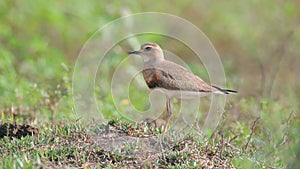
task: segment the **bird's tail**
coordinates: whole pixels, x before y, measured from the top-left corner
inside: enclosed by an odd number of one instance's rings
[[[236,90],[224,89],[221,88],[216,86],[211,86],[216,89],[218,89],[216,90],[222,93],[220,94],[226,94],[237,93],[237,91]]]

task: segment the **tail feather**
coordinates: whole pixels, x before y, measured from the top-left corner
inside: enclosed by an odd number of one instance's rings
[[[236,90],[224,89],[221,88],[216,86],[212,86],[212,87],[225,94],[237,93],[237,91]]]

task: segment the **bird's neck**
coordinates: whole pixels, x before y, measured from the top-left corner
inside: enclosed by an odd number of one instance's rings
[[[144,67],[148,67],[151,66],[152,67],[161,62],[164,61],[164,58],[156,58],[154,59],[144,58]]]

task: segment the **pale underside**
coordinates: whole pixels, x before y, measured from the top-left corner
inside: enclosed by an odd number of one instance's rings
[[[214,94],[225,94],[219,91],[207,92],[197,92],[191,91],[175,90],[170,90],[163,88],[158,87],[153,89],[153,90],[158,91],[164,94],[170,98],[187,99],[194,99],[209,95]]]

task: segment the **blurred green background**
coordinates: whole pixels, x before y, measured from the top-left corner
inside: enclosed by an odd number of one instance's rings
[[[226,124],[231,127],[234,133],[238,133],[248,139],[251,124],[259,115],[260,121],[252,142],[253,154],[249,154],[250,161],[242,158],[236,162],[237,166],[256,164],[256,160],[264,163],[268,166],[283,167],[297,165],[293,162],[297,154],[299,159],[299,118],[300,82],[300,47],[300,1],[285,0],[265,1],[193,1],[189,0],[185,1],[142,2],[126,1],[91,1],[87,2],[79,1],[48,1],[30,0],[26,1],[10,0],[1,0],[0,6],[0,103],[1,121],[15,120],[19,122],[27,122],[37,124],[42,121],[77,119],[73,110],[72,91],[72,71],[78,55],[81,49],[90,36],[102,26],[126,14],[153,11],[173,14],[188,20],[194,24],[205,33],[212,42],[217,50],[224,65],[226,75],[229,86],[239,91],[238,96],[229,100],[231,106],[226,106]],[[107,117],[116,117],[112,99],[110,95],[99,96],[99,104]],[[187,52],[176,46],[172,42],[166,43],[166,39],[154,37],[153,41],[164,44],[165,48],[180,56],[186,56]],[[205,70],[198,70],[192,58],[181,58],[188,63],[193,72],[207,79]],[[107,61],[110,65],[106,67],[107,75],[106,80],[110,81],[112,68],[118,64],[117,60],[126,56],[124,55]],[[137,103],[137,107],[144,104],[143,99]]]

